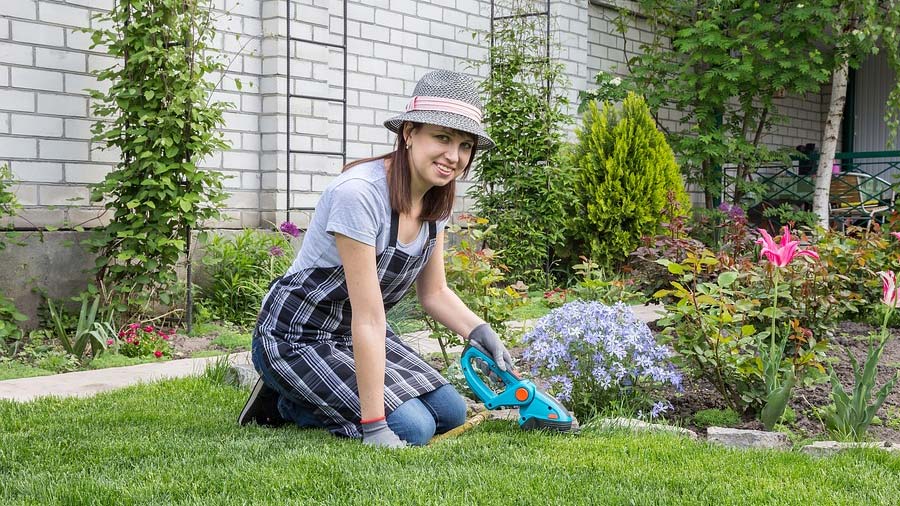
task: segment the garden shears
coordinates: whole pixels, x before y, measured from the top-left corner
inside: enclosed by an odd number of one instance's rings
[[[499,368],[493,359],[475,347],[468,345],[463,351],[461,358],[461,367],[469,387],[475,393],[488,409],[519,408],[519,426],[524,429],[547,429],[562,432],[571,432],[573,418],[563,406],[549,395],[538,389],[532,381],[522,378],[512,371],[504,371]],[[475,360],[482,360],[489,369],[506,386],[500,394],[493,391],[476,372]]]

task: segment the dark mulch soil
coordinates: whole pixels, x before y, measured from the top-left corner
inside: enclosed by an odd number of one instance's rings
[[[852,322],[842,322],[834,331],[834,336],[829,360],[834,360],[833,367],[845,390],[851,393],[854,383],[854,375],[845,348],[851,351],[861,368],[866,360],[869,333],[881,331],[872,325]],[[824,377],[822,382],[795,390],[791,406],[796,414],[796,421],[789,426],[798,436],[816,439],[829,439],[824,426],[819,419],[814,408],[831,405],[831,383]],[[691,425],[690,417],[699,410],[711,408],[725,408],[725,403],[709,382],[702,380],[694,380],[685,377],[685,392],[671,399],[675,408],[675,417],[680,420],[688,420],[687,427],[702,433],[704,431]],[[874,425],[869,427],[867,434],[870,439],[900,444],[900,419],[900,384],[888,397],[877,414],[884,423],[880,426]],[[876,392],[900,367],[900,333],[895,329],[892,337],[886,345],[877,369]],[[738,428],[749,429],[762,429],[762,424],[758,420],[746,419]]]

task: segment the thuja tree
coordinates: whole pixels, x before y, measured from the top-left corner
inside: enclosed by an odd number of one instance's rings
[[[593,101],[584,116],[584,125],[577,132],[578,142],[574,155],[577,173],[574,186],[578,206],[573,214],[569,229],[589,250],[592,258],[602,265],[614,267],[624,262],[628,255],[637,248],[641,237],[658,234],[663,216],[686,212],[690,205],[674,154],[656,125],[644,100],[632,92],[622,102],[621,111],[608,102],[602,104],[602,109]],[[668,209],[670,191],[679,209]]]
[[[827,37],[825,20],[834,14],[821,2],[737,0],[638,0],[639,7],[654,35],[652,41],[641,45],[641,55],[627,55],[631,89],[641,90],[658,121],[660,110],[667,108],[679,111],[684,129],[670,131],[661,123],[689,181],[704,189],[707,207],[712,207],[714,198],[720,194],[722,179],[719,169],[726,163],[737,166],[735,202],[739,201],[744,189],[743,183],[759,164],[784,156],[763,145],[763,136],[784,119],[778,112],[777,97],[815,92],[829,79],[828,58],[816,44]],[[624,35],[634,20],[625,14],[618,21],[618,29]]]
[[[502,249],[504,262],[511,270],[510,278],[546,279],[543,275],[549,272],[557,249],[563,244],[564,201],[571,191],[566,181],[566,170],[560,165],[559,154],[563,139],[562,125],[571,120],[566,112],[568,103],[564,93],[566,83],[562,65],[546,57],[547,34],[541,17],[510,17],[495,24],[492,47],[488,54],[489,77],[482,82],[482,91],[486,97],[484,118],[488,131],[498,146],[481,156],[475,170],[479,183],[468,194],[476,201],[477,213],[498,227],[489,246],[495,249]],[[504,12],[513,15],[524,14],[529,6],[517,0],[510,2],[497,2]]]
[[[105,46],[110,54],[120,60],[118,64],[97,74],[98,79],[112,81],[108,92],[91,91],[96,116],[110,119],[94,124],[95,140],[121,152],[121,161],[92,192],[92,200],[104,200],[107,213],[111,213],[109,225],[95,230],[88,244],[98,254],[95,280],[106,295],[117,293],[131,302],[147,300],[155,295],[164,303],[169,304],[169,292],[176,280],[174,266],[189,244],[191,231],[198,228],[205,220],[219,216],[218,208],[225,197],[221,173],[199,169],[198,163],[213,152],[229,147],[215,128],[223,124],[223,111],[229,104],[210,102],[209,97],[214,85],[205,77],[224,68],[207,50],[214,34],[209,3],[202,0],[117,0],[112,10],[99,16],[101,28],[92,31],[93,46]]]

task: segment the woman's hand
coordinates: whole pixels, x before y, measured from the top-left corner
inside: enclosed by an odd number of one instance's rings
[[[368,423],[362,423],[363,443],[371,446],[391,448],[401,448],[406,446],[406,442],[400,439],[389,427],[385,419],[382,419]]]
[[[493,359],[499,368],[504,371],[514,371],[514,365],[511,357],[508,351],[499,338],[499,337],[486,322],[474,328],[470,333],[468,337],[470,344]]]

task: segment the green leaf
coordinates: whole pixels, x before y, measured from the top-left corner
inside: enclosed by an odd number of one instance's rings
[[[717,284],[721,287],[727,287],[733,284],[738,277],[738,273],[734,271],[727,271],[719,274],[717,280]]]
[[[681,275],[685,273],[684,267],[680,264],[672,262],[669,262],[666,266],[669,272],[677,275]]]

